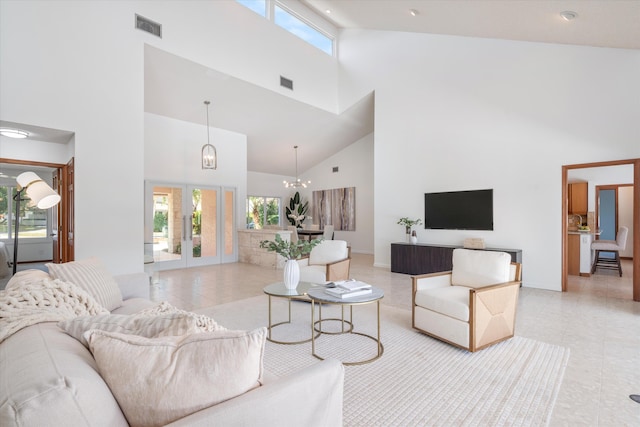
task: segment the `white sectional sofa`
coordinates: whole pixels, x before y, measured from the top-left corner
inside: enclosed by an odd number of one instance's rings
[[[0,343],[0,426],[125,426],[130,424],[116,398],[101,375],[99,367],[90,350],[78,340],[62,330],[56,321],[47,321],[22,328]],[[342,424],[342,407],[344,368],[337,360],[326,360],[315,365],[311,368],[286,377],[278,378],[264,374],[260,385],[235,397],[172,421],[170,425],[183,426],[213,425],[230,426],[337,426]],[[130,314],[156,305],[149,300],[149,281],[145,273],[115,277],[122,296],[122,304],[110,312],[113,314]],[[0,303],[11,287],[9,283],[6,291],[0,291]],[[140,380],[132,378],[130,384],[140,386]],[[193,386],[198,385],[199,378],[193,378]],[[132,359],[131,363],[146,362]],[[3,313],[0,305],[0,318]]]

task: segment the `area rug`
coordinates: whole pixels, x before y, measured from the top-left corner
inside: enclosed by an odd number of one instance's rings
[[[518,336],[475,353],[467,352],[411,330],[411,311],[381,305],[381,338],[384,349],[382,357],[370,363],[345,367],[344,402],[344,426],[548,426],[569,356],[569,349]],[[248,329],[268,325],[268,296],[260,296],[197,311],[209,315],[227,328]],[[316,353],[324,357],[335,357],[343,361],[365,360],[377,355],[377,342],[361,335],[347,334],[343,335],[322,335],[315,340]],[[320,362],[311,353],[311,342],[289,345],[267,343],[264,362],[265,369],[280,377]],[[306,302],[292,302],[292,321],[272,329],[273,339],[299,341],[309,338],[311,333],[311,305]],[[377,316],[375,304],[353,307],[353,330],[377,337]],[[272,324],[288,320],[288,308],[285,299],[272,298]],[[343,318],[339,308],[324,306],[322,318]],[[323,330],[336,331],[342,327],[338,321],[323,322]],[[347,309],[345,315],[348,321],[350,315]]]

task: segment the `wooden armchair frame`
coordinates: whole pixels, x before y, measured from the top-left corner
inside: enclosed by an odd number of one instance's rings
[[[469,288],[469,319],[468,323],[469,333],[469,341],[467,346],[461,345],[416,324],[416,309],[420,307],[415,303],[417,292],[423,289],[451,286],[451,271],[413,276],[412,281],[412,327],[426,334],[455,346],[474,352],[514,336],[516,311],[520,284],[521,284],[521,263],[511,263],[511,276],[514,280],[509,282],[485,286],[480,288]],[[420,280],[429,279],[427,283]]]

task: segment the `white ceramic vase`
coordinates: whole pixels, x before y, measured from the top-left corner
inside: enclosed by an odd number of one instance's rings
[[[290,259],[285,262],[284,269],[284,284],[287,289],[291,290],[296,289],[299,282],[300,276],[300,269],[296,259]]]

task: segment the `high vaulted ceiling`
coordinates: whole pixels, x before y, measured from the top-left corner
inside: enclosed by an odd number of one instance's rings
[[[203,124],[205,119],[202,101],[207,97],[211,98],[212,125],[248,135],[248,170],[294,176],[293,145],[299,145],[299,169],[301,173],[373,131],[373,94],[367,97],[340,115],[333,114],[157,50],[147,48],[145,60],[145,111]],[[640,0],[582,0],[576,1],[548,0],[300,0],[339,28],[365,29],[414,32],[618,48],[640,48]],[[578,17],[568,22],[559,14],[567,10],[575,12]],[[239,104],[236,99],[245,99]]]
[[[218,72],[154,48],[146,47],[145,52],[145,111],[205,125],[206,121],[204,100],[211,100],[211,126],[246,134],[248,138],[248,170],[290,176],[295,175],[293,145],[299,145],[299,172],[303,172],[373,131],[373,93],[366,97],[343,113],[336,115]],[[501,39],[631,49],[640,49],[640,0],[338,0],[300,0],[339,28],[415,32]],[[568,21],[559,16],[562,11],[574,11],[578,17]],[[52,130],[52,137],[59,142],[61,135]],[[70,132],[62,135],[68,141]],[[48,140],[44,134],[37,139]]]
[[[640,0],[300,0],[340,28],[400,31],[539,42],[631,49],[640,49]],[[575,12],[577,16],[568,22],[559,15],[565,11]]]

